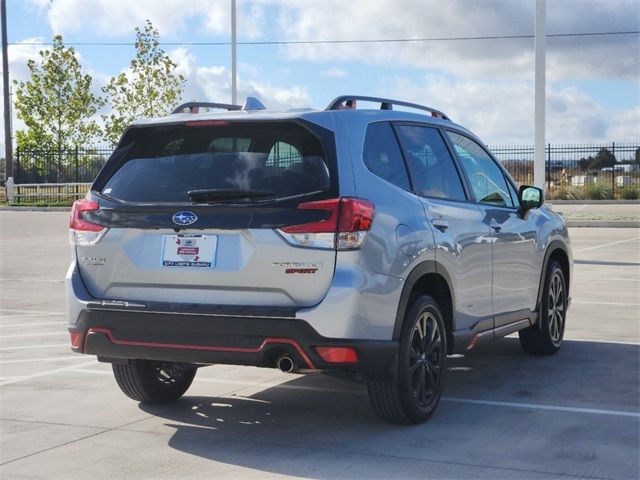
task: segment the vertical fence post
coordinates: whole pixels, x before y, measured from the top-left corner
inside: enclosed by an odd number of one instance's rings
[[[551,145],[552,144],[548,143],[547,148],[547,190],[549,193],[551,186]]]
[[[17,147],[16,152],[16,168],[14,174],[14,179],[15,183],[20,183],[20,158],[21,152],[20,147]]]
[[[614,162],[612,168],[612,198],[615,199],[615,189],[616,183],[615,181],[616,177],[615,168],[617,164],[617,160],[615,157],[615,142],[612,142],[612,154],[614,158]]]
[[[75,173],[74,177],[75,179],[75,183],[79,183],[79,156],[78,145],[76,145],[75,148]]]

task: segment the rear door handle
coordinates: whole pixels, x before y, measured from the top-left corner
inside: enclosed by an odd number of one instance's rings
[[[443,232],[449,227],[449,223],[447,221],[440,219],[433,219],[432,222],[433,226],[442,232]]]
[[[500,233],[502,228],[502,226],[497,223],[498,222],[492,221],[490,224],[490,228],[492,228],[496,233]]]

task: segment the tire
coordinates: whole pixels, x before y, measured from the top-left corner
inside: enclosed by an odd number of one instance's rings
[[[519,331],[519,338],[521,346],[526,353],[534,355],[551,355],[556,353],[562,345],[566,320],[567,304],[567,293],[566,282],[563,271],[559,263],[554,260],[547,267],[539,318],[537,323],[525,329]]]
[[[447,340],[443,318],[440,308],[434,299],[426,295],[420,295],[413,300],[405,315],[399,349],[397,376],[395,380],[371,380],[367,382],[369,397],[374,411],[381,418],[392,423],[409,424],[423,423],[429,419],[435,410],[440,400],[446,368]]]
[[[197,368],[189,364],[143,360],[126,360],[124,363],[112,363],[113,373],[120,389],[129,397],[134,400],[145,403],[165,403],[177,400],[185,393],[193,381]]]

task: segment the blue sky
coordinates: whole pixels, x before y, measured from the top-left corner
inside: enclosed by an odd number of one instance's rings
[[[456,121],[472,129],[488,143],[533,143],[533,39],[472,41],[328,45],[238,45],[239,77],[239,96],[256,95],[271,108],[311,106],[322,109],[334,96],[347,93],[387,96],[430,105],[448,113]],[[534,0],[324,0],[238,0],[238,41],[431,38],[500,35],[528,35],[533,33]],[[640,38],[637,34],[616,36],[549,38],[547,57],[548,74],[547,139],[552,142],[637,141],[640,135]],[[229,40],[229,0],[52,0],[8,0],[9,54],[11,77],[23,80],[27,78],[26,61],[47,45],[54,34],[62,34],[66,44],[88,42],[111,43],[133,42],[133,29],[148,18],[159,28],[162,42],[223,42]],[[548,33],[640,31],[640,3],[636,0],[549,0],[548,5]],[[230,52],[228,46],[166,45],[165,50],[177,62],[179,71],[187,78],[184,100],[229,101]],[[111,76],[125,70],[133,54],[133,46],[76,46],[84,67],[93,74],[96,92]]]

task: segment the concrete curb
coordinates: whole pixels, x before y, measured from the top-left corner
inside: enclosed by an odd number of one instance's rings
[[[632,205],[636,204],[640,205],[640,200],[546,200],[546,203],[553,205]]]
[[[568,228],[640,228],[640,223],[632,221],[619,221],[597,220],[567,220],[566,223]]]
[[[41,207],[27,206],[23,207],[15,206],[0,206],[0,211],[20,211],[24,212],[25,211],[32,212],[36,211],[37,212],[69,212],[71,209],[71,207]]]

